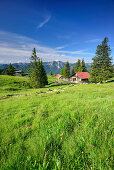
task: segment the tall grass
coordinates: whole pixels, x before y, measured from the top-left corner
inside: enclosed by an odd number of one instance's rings
[[[70,169],[113,169],[113,99],[113,84],[111,83],[97,85],[93,84],[85,85],[78,85],[74,87],[66,89],[65,91],[58,93],[55,92],[47,94],[35,95],[13,98],[4,99],[0,100],[0,135],[1,165],[1,169]]]
[[[57,83],[60,81],[60,82],[62,81],[57,79],[55,76],[48,76],[48,83],[50,83],[43,88],[35,89],[34,89],[30,86],[29,79],[29,77],[20,77],[12,76],[4,75],[0,75],[0,96],[8,96],[22,94],[26,94],[38,92],[44,92],[51,88],[52,89],[59,88],[60,86],[60,85],[62,86],[60,87],[70,86],[66,84],[67,85],[63,84],[63,85]]]

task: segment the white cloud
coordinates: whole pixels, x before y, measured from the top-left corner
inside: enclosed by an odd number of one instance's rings
[[[91,56],[95,55],[93,53],[83,52],[83,50],[77,51],[65,51],[61,50],[63,51],[57,51],[58,53],[71,54],[78,54],[83,55],[87,54],[88,55],[93,55]]]
[[[2,56],[16,56],[21,57],[19,56],[23,57],[26,56],[30,56],[31,55],[31,51],[27,51],[19,49],[10,48],[4,47],[0,47],[0,54],[2,54]]]
[[[52,16],[48,15],[43,22],[40,23],[37,27],[37,28],[41,28],[47,23],[48,23],[51,18],[51,17]]]
[[[84,55],[88,55],[93,56],[94,54],[87,52],[83,51],[85,50],[75,51],[70,51],[60,50],[64,48],[64,46],[60,46],[55,48],[51,48],[39,45],[39,41],[37,41],[28,37],[19,35],[17,34],[8,32],[0,31],[0,63],[9,63],[11,60],[14,64],[14,62],[28,62],[30,61],[30,57],[32,53],[33,48],[36,48],[37,53],[39,57],[43,59],[43,61],[53,61],[57,60],[65,62],[67,61],[72,62],[72,63],[77,61],[77,59],[82,58],[84,58]],[[85,57],[85,61],[87,61],[86,59]],[[81,56],[81,57],[79,56],[80,54]],[[74,55],[75,53],[75,57]]]
[[[101,39],[97,38],[95,39],[93,39],[85,41],[87,43],[94,43],[102,41]]]
[[[66,48],[64,46],[60,46],[55,48],[56,50],[60,50]]]

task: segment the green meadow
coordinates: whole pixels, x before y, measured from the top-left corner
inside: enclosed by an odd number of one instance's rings
[[[0,75],[0,97],[4,96],[8,97],[7,96],[19,95],[23,94],[27,94],[39,92],[39,93],[41,92],[45,92],[49,89],[51,88],[53,91],[53,89],[57,89],[61,87],[65,87],[70,85],[62,84],[61,83],[65,81],[63,80],[59,80],[54,76],[48,76],[48,81],[49,85],[46,85],[45,88],[43,88],[35,89],[31,88],[29,81],[29,78],[27,77],[16,77],[5,75]]]
[[[114,98],[114,83],[112,82],[100,84],[78,84],[73,86],[71,85],[60,85],[55,82],[55,78],[49,76],[49,84],[45,88],[37,89],[33,89],[30,87],[28,78],[24,77],[20,77],[0,76],[0,152],[0,166],[1,170],[24,170],[28,169],[41,170],[51,169],[58,170],[63,170],[74,169],[79,170],[84,169],[104,170],[113,169],[113,128]],[[51,93],[40,93],[49,91],[50,88]],[[21,94],[29,94],[31,95],[19,96]]]

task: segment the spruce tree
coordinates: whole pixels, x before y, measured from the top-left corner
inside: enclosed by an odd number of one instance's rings
[[[41,71],[40,69],[41,73],[41,76],[40,74],[41,80],[41,85],[42,87],[48,84],[48,81],[46,72],[43,66],[42,59],[40,62],[40,67]]]
[[[38,80],[39,76],[38,71],[38,64],[39,58],[37,57],[35,48],[34,47],[31,58],[29,59],[31,60],[30,63],[30,71],[29,69],[30,73],[30,83],[32,87],[37,88],[39,86],[38,83],[39,81]]]
[[[75,67],[73,65],[72,72],[72,76],[75,72]]]
[[[87,72],[88,71],[84,61],[84,59],[82,59],[81,66],[81,72]]]
[[[87,72],[87,67],[85,65],[84,59],[82,59],[82,62],[79,58],[75,65],[72,69],[72,74],[74,74],[76,72]]]
[[[70,69],[69,62],[67,61],[64,68],[64,77],[68,79],[70,75]]]
[[[37,57],[35,48],[34,47],[33,52],[31,57],[30,68],[30,82],[32,86],[32,87],[37,88],[43,87],[48,83],[47,79],[47,75],[44,69],[42,62],[42,60],[40,61],[41,60]]]
[[[102,82],[110,78],[111,76],[112,78],[112,71],[113,73],[112,65],[112,61],[111,63],[112,58],[110,57],[111,53],[111,50],[107,43],[108,43],[108,39],[109,38],[105,37],[101,44],[97,46],[96,53],[95,57],[91,60],[93,60],[92,67],[91,71],[90,72],[91,78],[90,76],[90,81],[93,82]]]
[[[61,74],[64,78],[64,68],[62,68],[60,72],[60,76]]]
[[[75,65],[75,72],[81,72],[81,60],[79,58]]]
[[[13,76],[15,75],[15,69],[12,65],[11,63],[10,63],[7,69],[7,74]]]

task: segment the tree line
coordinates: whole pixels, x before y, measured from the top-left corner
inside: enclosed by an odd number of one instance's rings
[[[39,58],[36,54],[36,50],[34,47],[32,54],[32,55],[30,59],[30,69],[28,70],[29,74],[30,85],[34,88],[39,88],[43,87],[47,84],[48,84],[47,74],[43,66],[42,59]],[[15,72],[16,72],[15,68],[13,67],[11,63],[10,63],[7,69],[5,70],[5,74],[12,76],[15,76]]]
[[[91,66],[90,73],[90,77],[89,81],[92,82],[96,83],[98,82],[102,82],[108,80],[108,79],[113,77],[114,75],[114,65],[112,63],[112,57],[110,57],[111,54],[111,50],[109,44],[108,46],[108,41],[109,41],[107,37],[105,37],[101,44],[97,46],[96,53],[95,52],[95,57],[92,58],[93,61]],[[77,72],[86,72],[88,71],[86,66],[85,65],[84,59],[82,59],[82,62],[79,58],[75,65],[72,69],[71,75],[72,75]],[[70,63],[66,62],[65,67],[61,70],[60,74],[64,76],[62,77],[69,78],[70,76],[70,69],[69,64]]]
[[[8,65],[8,68],[5,68],[0,70],[0,75],[6,75],[15,76],[15,67],[13,67],[11,63]]]
[[[65,65],[65,66],[60,72],[60,73],[63,77],[68,79],[69,77],[77,72],[87,72],[88,71],[84,61],[84,59],[82,59],[82,62],[79,58],[78,60],[75,64],[75,65],[72,69],[71,74],[70,71],[70,66],[68,60]]]

